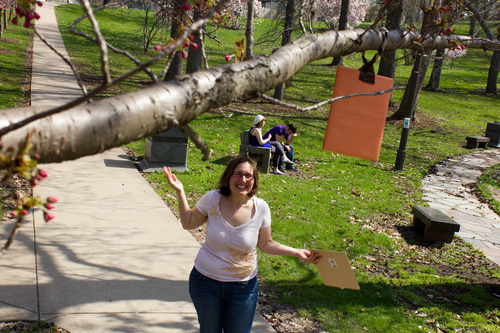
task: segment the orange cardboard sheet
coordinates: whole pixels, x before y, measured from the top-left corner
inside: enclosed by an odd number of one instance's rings
[[[381,95],[371,96],[357,96],[332,102],[323,146],[323,150],[329,151],[374,161],[378,161],[383,135],[386,117],[391,94],[389,92]],[[359,93],[368,93],[390,89],[393,85],[393,79],[376,75],[374,84],[369,84],[359,80],[359,70],[338,66],[334,89],[333,97],[337,97]]]
[[[341,252],[318,250],[312,250],[316,253],[319,253],[322,257],[316,265],[322,278],[324,284],[328,286],[358,290],[360,289],[346,254]]]

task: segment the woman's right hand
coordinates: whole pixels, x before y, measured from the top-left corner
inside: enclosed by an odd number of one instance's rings
[[[163,168],[165,176],[170,186],[177,192],[183,192],[183,185],[171,171],[170,167],[168,167],[168,168],[164,166]]]

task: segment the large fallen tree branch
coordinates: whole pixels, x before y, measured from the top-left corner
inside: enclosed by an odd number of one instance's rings
[[[29,131],[34,131],[33,140],[33,152],[39,154],[41,163],[60,162],[98,153],[166,130],[180,124],[186,124],[208,110],[225,105],[238,100],[249,100],[272,89],[289,79],[309,63],[320,59],[369,50],[377,50],[385,43],[385,50],[396,49],[413,49],[419,47],[430,49],[453,47],[452,39],[469,48],[488,49],[498,49],[499,45],[492,41],[481,39],[474,39],[464,36],[438,36],[424,40],[418,33],[395,31],[390,31],[385,41],[383,32],[375,31],[351,30],[338,32],[330,31],[325,33],[305,36],[279,49],[270,56],[258,55],[248,61],[220,66],[181,77],[175,81],[162,82],[147,88],[87,104],[78,105],[67,110],[46,117],[43,110],[35,107],[2,110],[0,120],[0,134],[4,149],[10,146],[16,149],[18,143],[24,139]],[[30,118],[38,120],[29,122],[22,127],[12,130],[20,122]]]

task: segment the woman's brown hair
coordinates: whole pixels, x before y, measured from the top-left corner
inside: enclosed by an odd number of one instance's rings
[[[230,178],[232,177],[237,166],[242,163],[247,162],[252,166],[254,183],[252,190],[248,194],[249,198],[255,195],[259,188],[259,177],[257,167],[257,163],[253,159],[246,155],[240,155],[235,157],[229,161],[223,173],[220,178],[219,182],[218,191],[221,195],[225,196],[229,196],[231,194],[230,185]]]

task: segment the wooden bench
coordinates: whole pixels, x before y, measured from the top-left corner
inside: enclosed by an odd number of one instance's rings
[[[413,206],[412,213],[414,216],[413,225],[416,229],[423,230],[425,239],[429,241],[437,241],[452,242],[454,236],[454,232],[458,232],[460,229],[460,224],[455,221],[450,217],[441,211],[433,208],[420,206]]]
[[[488,137],[472,136],[468,136],[466,137],[467,143],[466,148],[470,149],[479,148],[485,148],[488,142],[489,143],[490,142],[490,138]]]
[[[240,134],[240,147],[239,154],[246,154],[257,162],[258,168],[260,172],[265,174],[269,173],[270,164],[271,156],[271,149],[263,147],[251,146],[249,142],[249,131],[245,131]]]

